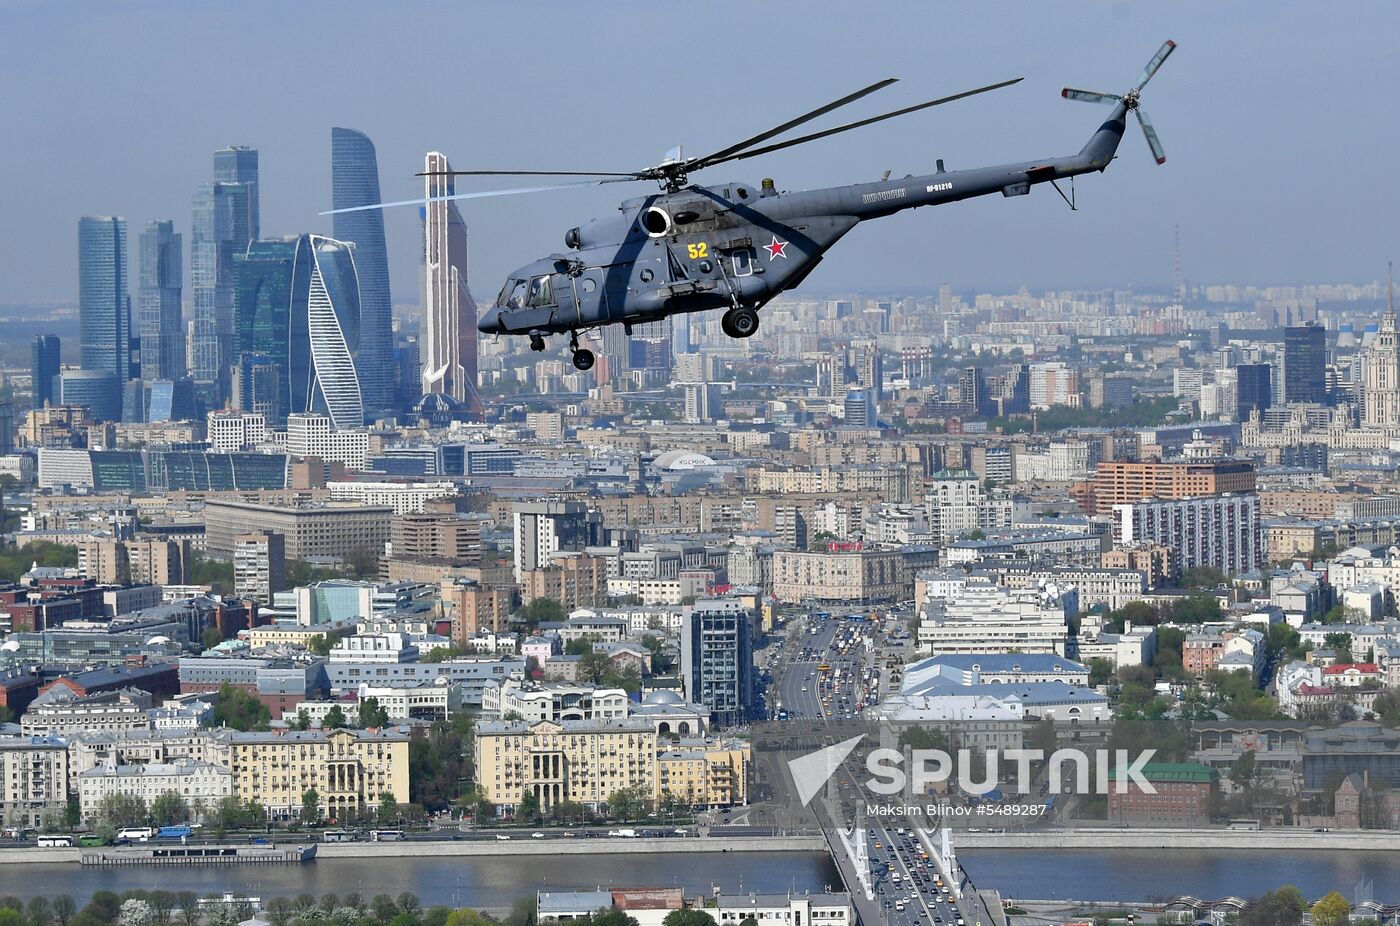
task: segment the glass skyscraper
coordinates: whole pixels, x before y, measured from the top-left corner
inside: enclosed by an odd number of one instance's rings
[[[57,398],[57,384],[55,379],[59,374],[61,366],[61,343],[58,335],[37,335],[32,343],[31,366],[33,401],[33,408],[40,409],[47,403],[54,403]]]
[[[392,404],[395,375],[392,326],[392,308],[382,212],[377,209],[333,216],[333,238],[355,245],[354,262],[358,272],[360,300],[360,337],[356,360],[359,380],[363,388],[365,407],[375,413],[388,410]],[[341,209],[381,202],[375,147],[366,135],[353,129],[332,128],[332,208]]]
[[[1316,323],[1285,327],[1283,370],[1285,402],[1316,403],[1323,404],[1327,403],[1326,382],[1327,350],[1325,329]]]
[[[127,281],[126,221],[121,217],[91,216],[79,219],[79,296],[82,370],[112,374],[120,383],[128,379],[130,360],[130,311]]]
[[[295,238],[254,242],[238,264],[236,344],[240,362],[241,407],[276,406],[275,421],[284,423],[289,413],[327,413],[336,428],[357,427],[364,423],[364,406],[354,358],[360,335],[360,303],[356,259],[349,244],[320,236],[306,235]],[[257,368],[275,367],[279,373],[275,389],[258,388]]]
[[[231,148],[215,153],[215,181],[201,188],[194,200],[191,253],[191,282],[194,310],[190,375],[217,399],[227,386],[229,366],[233,362],[235,286],[233,262],[235,255],[242,254],[258,234],[257,151],[246,148]]]
[[[136,327],[140,338],[142,378],[147,381],[182,378],[185,374],[184,330],[181,306],[182,278],[182,236],[174,232],[173,221],[150,221],[140,237],[140,264]]]

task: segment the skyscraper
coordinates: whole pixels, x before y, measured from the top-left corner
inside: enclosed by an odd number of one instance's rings
[[[121,217],[91,216],[80,219],[79,236],[79,296],[81,347],[81,366],[82,370],[111,374],[119,383],[128,379],[130,359],[130,311],[127,281],[126,221]]]
[[[1361,394],[1363,426],[1373,428],[1393,428],[1400,424],[1400,337],[1397,333],[1397,321],[1393,303],[1393,284],[1388,289],[1386,311],[1377,335],[1364,354],[1363,388]]]
[[[740,602],[732,600],[701,600],[694,603],[685,616],[681,636],[681,674],[686,700],[709,707],[712,722],[720,726],[730,726],[744,722],[753,703],[752,615]]]
[[[219,182],[238,183],[248,186],[248,232],[250,240],[257,240],[260,236],[259,161],[258,150],[244,146],[232,146],[214,152],[214,181]]]
[[[179,379],[185,375],[184,354],[184,330],[181,308],[182,266],[182,236],[174,232],[173,221],[153,221],[148,224],[140,237],[138,309],[136,324],[141,343],[142,377],[146,381]]]
[[[194,201],[191,254],[191,280],[194,309],[191,376],[218,399],[227,385],[229,367],[233,360],[234,292],[234,259],[254,240],[258,226],[257,151],[245,147],[215,152],[215,176],[242,176],[245,180],[217,180],[201,188]]]
[[[360,337],[356,365],[364,394],[365,407],[377,413],[391,406],[394,380],[393,357],[392,308],[382,212],[378,210],[365,210],[333,216],[333,238],[355,245],[354,263],[358,271],[360,288]],[[354,129],[332,128],[332,208],[341,209],[381,202],[375,147],[366,135]]]
[[[54,378],[59,374],[61,366],[61,343],[58,335],[37,335],[33,341],[31,366],[33,405],[34,409],[42,409],[46,403],[54,402],[57,397],[57,385]]]
[[[1325,329],[1318,324],[1310,324],[1285,327],[1284,362],[1284,396],[1286,402],[1315,403],[1326,403],[1326,368],[1327,358]]]
[[[1264,412],[1273,405],[1272,370],[1270,364],[1258,363],[1256,364],[1241,364],[1235,367],[1237,395],[1237,421],[1248,421],[1252,412],[1257,410],[1262,418]]]
[[[253,242],[237,264],[236,350],[240,361],[240,407],[253,408],[276,403],[275,419],[281,424],[290,413],[328,414],[336,428],[358,427],[364,423],[364,408],[354,358],[360,330],[360,303],[355,259],[349,244],[320,236],[304,235],[293,238]],[[279,371],[274,397],[266,394],[274,390],[256,388],[259,370],[270,365]]]
[[[430,200],[455,193],[451,176],[425,176],[424,244],[423,339],[420,348],[422,393],[443,393],[473,412],[480,411],[477,383],[476,307],[468,287],[466,226],[455,203]],[[439,152],[429,152],[425,158],[425,174],[451,171],[447,157]]]

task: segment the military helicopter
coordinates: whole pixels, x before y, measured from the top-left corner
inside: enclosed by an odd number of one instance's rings
[[[627,172],[548,170],[467,170],[420,174],[424,176],[572,176],[600,178],[552,186],[481,191],[428,197],[432,201],[467,199],[651,179],[661,192],[622,201],[617,213],[566,231],[563,242],[572,253],[551,255],[515,270],[477,323],[481,333],[527,335],[533,350],[543,351],[547,335],[567,333],[575,367],[586,371],[594,365],[594,353],[579,344],[579,333],[618,323],[630,334],[634,325],[685,313],[724,309],[721,328],[730,338],[751,338],[760,328],[759,310],[777,295],[800,285],[821,261],[826,251],[861,222],[922,206],[937,205],[1000,192],[1005,197],[1026,195],[1035,184],[1051,183],[1072,209],[1076,205],[1056,181],[1105,169],[1115,156],[1130,111],[1136,116],[1155,160],[1161,165],[1166,158],[1157,134],[1139,106],[1141,91],[1177,46],[1168,39],[1151,58],[1136,85],[1122,95],[1064,88],[1064,98],[1113,105],[1113,111],[1076,155],[948,172],[939,159],[934,173],[830,188],[780,193],[770,178],[757,185],[736,181],[710,186],[689,184],[690,176],[703,169],[759,156],[1015,84],[1022,78],[991,84],[787,140],[765,144],[777,136],[895,83],[890,77],[759,134],[701,157],[687,157],[676,147],[656,166]],[[425,203],[419,199],[356,208],[369,209]]]

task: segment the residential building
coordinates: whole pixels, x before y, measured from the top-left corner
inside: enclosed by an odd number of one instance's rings
[[[232,558],[234,551],[234,538],[255,531],[275,532],[283,536],[287,558],[300,560],[337,559],[358,548],[380,551],[388,537],[392,509],[384,506],[365,506],[347,503],[311,504],[299,507],[211,498],[205,502],[206,548],[211,555],[222,558]]]
[[[377,806],[386,793],[401,805],[409,802],[408,735],[399,731],[330,730],[233,733],[229,735],[229,758],[234,780],[234,793],[243,803],[254,802],[266,809],[271,819],[295,819],[301,815],[304,795],[313,790],[318,796],[318,812],[323,816],[348,821]]]
[[[132,730],[147,731],[152,728],[148,712],[151,699],[142,692],[108,691],[73,699],[37,704],[21,717],[21,730],[25,736],[50,735],[66,738],[89,733]]]
[[[1211,801],[1217,785],[1217,775],[1214,769],[1194,763],[1149,762],[1141,767],[1140,774],[1153,787],[1151,793],[1129,777],[1124,791],[1120,780],[1128,776],[1123,768],[1115,769],[1110,777],[1112,784],[1109,790],[1107,821],[1116,825],[1173,826],[1203,826],[1211,820]]]
[[[155,539],[143,536],[132,540],[109,539],[85,540],[78,545],[78,569],[81,575],[104,585],[150,585],[161,586],[186,584],[192,562],[191,541]]]
[[[453,194],[455,187],[450,165],[446,155],[430,151],[425,157],[424,169],[425,207],[423,218],[424,247],[423,334],[420,344],[422,368],[422,390],[424,394],[441,393],[469,411],[480,410],[480,401],[477,389],[477,309],[468,286],[467,230],[457,204],[440,199]]]
[[[1228,494],[1168,501],[1146,501],[1114,505],[1115,542],[1130,545],[1149,542],[1170,548],[1174,552],[1176,568],[1181,571],[1198,566],[1212,566],[1231,576],[1251,572],[1263,563],[1262,533],[1259,524],[1259,500],[1255,494],[1233,495]]]
[[[517,582],[523,581],[525,572],[547,566],[555,552],[582,552],[584,548],[596,542],[601,519],[582,502],[547,500],[538,502],[518,502],[513,505],[515,575]]]
[[[559,602],[566,612],[582,607],[592,607],[605,603],[608,592],[607,565],[601,558],[583,554],[555,554],[547,564],[522,572],[521,601],[526,604],[538,598],[546,598]]]
[[[1253,462],[1238,460],[1218,460],[1209,462],[1101,461],[1097,465],[1093,482],[1094,514],[1110,514],[1116,505],[1151,500],[1181,499],[1230,493],[1239,494],[1255,492],[1256,472]]]
[[[576,720],[589,721],[619,720],[628,717],[629,699],[626,691],[619,688],[596,688],[592,686],[563,683],[537,683],[508,679],[486,682],[482,696],[481,709],[482,715],[498,718],[516,717],[527,722]]]
[[[657,756],[657,791],[660,796],[667,796],[685,806],[708,809],[724,808],[746,804],[748,800],[747,782],[752,755],[749,742],[737,740],[678,742],[662,749]]]
[[[39,828],[62,819],[68,798],[68,746],[61,738],[45,736],[21,736],[17,737],[0,737],[0,818],[6,826]]]
[[[240,597],[250,598],[265,605],[272,603],[274,594],[286,587],[286,549],[284,536],[276,532],[264,530],[257,532],[236,535],[233,539],[234,594]]]
[[[179,795],[190,809],[190,822],[196,823],[212,817],[219,801],[234,794],[234,774],[228,767],[185,759],[173,762],[126,765],[100,765],[76,774],[76,794],[83,819],[91,825],[97,825],[102,800],[112,794],[139,798],[148,806],[160,796],[172,792]]]
[[[477,785],[500,814],[512,814],[527,794],[532,795],[544,813],[564,802],[578,803],[593,811],[604,807],[615,791],[634,788],[651,801],[657,798],[657,735],[652,725],[644,720],[621,719],[601,721],[490,721],[477,724],[475,736],[475,762]]]
[[[363,470],[367,468],[369,432],[362,428],[341,429],[332,417],[324,414],[292,414],[287,418],[286,450],[291,456],[316,459],[318,470],[320,462],[343,463],[348,469]]]
[[[902,555],[897,551],[852,549],[839,546],[827,551],[775,551],[773,555],[773,596],[780,600],[868,603],[895,600],[905,596],[906,581]]]
[[[713,724],[731,727],[747,719],[753,698],[752,615],[748,608],[735,600],[707,599],[698,601],[687,610],[681,637],[680,673],[687,700],[708,707]]]

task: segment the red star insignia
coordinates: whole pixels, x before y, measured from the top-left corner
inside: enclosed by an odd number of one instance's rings
[[[771,244],[762,247],[768,251],[770,263],[774,259],[778,257],[786,258],[785,249],[789,242],[781,241],[774,236]]]

